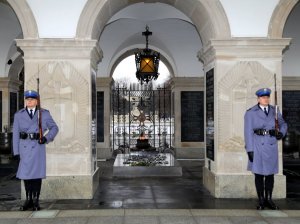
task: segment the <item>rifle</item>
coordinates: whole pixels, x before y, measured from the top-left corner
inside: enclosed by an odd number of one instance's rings
[[[278,107],[277,98],[277,94],[276,79],[276,73],[274,74],[275,88],[275,92],[274,90],[275,98],[275,130],[276,136],[279,131],[278,115]]]
[[[38,95],[37,104],[38,116],[38,120],[39,136],[39,140],[41,143],[43,135],[42,124],[42,120],[41,105],[40,101],[39,86],[39,78],[37,78],[37,89]]]

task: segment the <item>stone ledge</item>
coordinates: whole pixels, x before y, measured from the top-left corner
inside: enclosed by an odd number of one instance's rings
[[[99,148],[97,146],[97,159],[108,159],[112,158],[112,155],[113,153],[111,148],[101,148],[103,147]]]
[[[64,210],[60,212],[57,216],[60,217],[84,217],[89,216],[87,217],[106,216],[124,216],[124,213],[125,215],[124,209],[103,209],[105,210],[99,209],[94,209],[90,210]]]
[[[283,91],[294,90],[298,90],[299,92],[300,88],[300,77],[294,77],[288,76],[290,77],[283,76],[282,79],[282,89]]]
[[[251,174],[216,174],[205,167],[203,169],[203,183],[204,185],[214,197],[219,198],[257,198],[254,180],[254,176]],[[286,177],[283,175],[275,175],[275,179],[273,195],[274,199],[286,198]]]
[[[277,218],[282,218],[287,219],[292,218],[296,218],[300,217],[300,213],[299,210],[279,210],[275,211],[269,210],[259,211],[252,209],[103,209],[92,209],[90,210],[50,210],[33,212],[27,211],[11,211],[7,212],[0,211],[0,222],[4,220],[14,219],[15,220],[20,219],[24,220],[26,219],[41,218],[42,213],[49,212],[54,215],[46,217],[47,219],[52,220],[58,218],[66,218],[66,220],[75,218],[82,217],[144,217],[148,216],[163,217],[227,217],[242,217]]]
[[[191,148],[177,147],[176,149],[175,147],[176,158],[179,159],[204,159],[205,155],[205,149],[201,147],[197,148]]]
[[[40,199],[44,200],[45,199],[92,199],[94,194],[98,187],[99,183],[99,169],[97,169],[93,175],[77,176],[54,176],[48,177],[42,181],[42,187],[41,192]],[[25,198],[24,184],[22,182],[21,193],[21,197],[23,201]]]

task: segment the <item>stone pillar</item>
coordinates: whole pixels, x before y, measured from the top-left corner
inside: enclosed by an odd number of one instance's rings
[[[11,79],[7,77],[3,77],[5,78],[0,78],[0,91],[2,91],[2,126],[0,131],[3,131],[4,126],[11,127],[12,127],[13,124],[10,121],[10,99],[10,93],[16,93],[17,95],[17,108],[16,108],[18,111],[18,95],[19,87],[21,84],[22,83],[18,80]]]
[[[96,155],[95,107],[96,77],[96,72],[97,64],[102,57],[101,51],[97,46],[97,41],[93,40],[53,39],[49,39],[29,40],[17,40],[17,45],[21,48],[24,53],[25,81],[25,89],[37,89],[37,77],[40,81],[40,86],[41,106],[48,109],[59,127],[59,132],[54,142],[47,144],[47,177],[43,182],[41,196],[42,199],[92,199],[99,182]],[[24,198],[24,191],[22,195]]]
[[[206,158],[203,176],[203,182],[212,195],[218,198],[247,198],[256,197],[254,181],[254,177],[251,172],[247,171],[247,163],[248,159],[244,146],[244,114],[246,110],[257,103],[255,92],[258,88],[269,87],[274,90],[274,72],[277,76],[278,104],[282,106],[282,51],[289,45],[290,39],[242,39],[220,40],[211,40],[199,55],[204,64],[206,73],[213,68],[214,73],[213,84],[213,115],[214,113],[213,125],[209,124],[210,128],[206,130],[213,135],[214,144],[213,147],[214,158],[206,154]],[[282,172],[282,145],[279,141],[279,165],[280,169],[279,174],[275,176],[274,198],[286,198],[286,179]],[[210,142],[207,138],[206,143]]]
[[[181,115],[182,115],[181,110],[182,109],[181,104],[181,94],[184,90],[185,92],[200,91],[204,91],[203,78],[189,77],[177,77],[172,79],[171,83],[173,108],[174,118],[174,145],[176,153],[176,158],[191,159],[199,159],[204,157],[204,146],[205,148],[204,142],[192,142],[182,141],[182,136],[181,129],[182,131],[181,122],[182,122]]]
[[[111,114],[110,108],[110,104],[111,104],[110,100],[112,79],[111,77],[107,78],[108,77],[104,78],[97,78],[97,92],[101,92],[102,95],[103,93],[103,129],[104,137],[103,141],[99,142],[98,140],[97,145],[97,149],[98,159],[107,159],[111,158],[112,154],[111,145],[110,125],[111,119],[110,112]]]

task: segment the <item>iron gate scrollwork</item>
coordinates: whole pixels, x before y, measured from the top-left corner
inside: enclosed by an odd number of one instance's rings
[[[151,150],[162,151],[168,148],[172,148],[174,131],[174,123],[173,114],[171,108],[171,90],[165,87],[156,89],[154,90],[151,84],[146,85],[134,84],[126,85],[118,83],[114,83],[112,87],[111,106],[112,123],[111,127],[112,145],[113,150],[121,149],[124,153],[127,150],[138,150],[136,147],[138,139],[145,138],[149,143]]]

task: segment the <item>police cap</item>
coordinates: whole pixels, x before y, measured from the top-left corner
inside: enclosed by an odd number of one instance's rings
[[[39,94],[37,94],[39,93],[33,90],[28,90],[26,91],[25,91],[24,95],[25,99],[30,98],[32,98],[37,99]]]
[[[256,97],[269,96],[270,96],[271,93],[271,89],[267,88],[264,88],[257,90],[255,94],[258,96]]]

